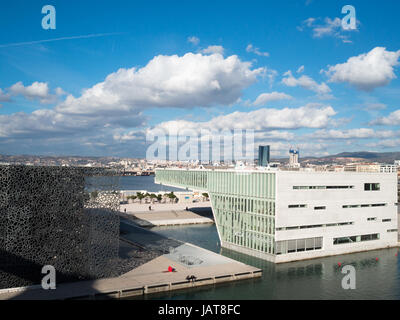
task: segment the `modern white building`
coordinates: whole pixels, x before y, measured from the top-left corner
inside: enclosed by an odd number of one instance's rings
[[[155,182],[162,184],[207,192],[210,197],[217,229],[222,246],[277,263],[398,246],[397,198],[397,173],[323,172],[241,170],[201,170],[157,169]]]
[[[276,202],[275,235],[276,248],[275,255],[275,262],[281,262],[362,251],[397,246],[398,240],[397,201],[397,175],[393,173],[323,172],[282,172],[276,173]]]
[[[398,169],[398,166],[394,164],[390,164],[368,163],[350,163],[352,164],[347,164],[344,169],[344,171],[349,172],[372,172],[391,173],[397,173]]]
[[[381,164],[379,170],[381,171],[379,172],[394,173],[392,172],[397,173],[398,170],[398,166],[397,165],[385,164]]]

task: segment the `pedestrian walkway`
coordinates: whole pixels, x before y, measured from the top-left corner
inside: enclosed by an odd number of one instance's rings
[[[170,253],[162,255],[118,277],[98,280],[61,284],[54,290],[44,290],[39,286],[9,290],[0,290],[0,299],[32,299],[36,300],[73,299],[90,299],[121,298],[194,287],[208,285],[213,285],[224,282],[261,277],[261,270],[185,242],[181,246],[171,249]],[[193,265],[192,262],[197,258],[197,263]],[[175,270],[170,273],[169,269]]]

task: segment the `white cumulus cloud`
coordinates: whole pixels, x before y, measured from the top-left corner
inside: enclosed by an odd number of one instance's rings
[[[263,106],[269,103],[270,102],[287,99],[291,99],[293,98],[289,95],[284,93],[278,92],[274,92],[270,93],[264,93],[260,94],[252,104],[254,106]]]
[[[268,52],[264,52],[260,51],[260,49],[256,47],[255,47],[251,44],[250,44],[246,47],[246,51],[249,52],[251,52],[259,56],[263,56],[268,57],[269,55],[269,53]]]
[[[126,112],[130,112],[155,107],[170,107],[189,108],[198,106],[207,107],[220,104],[228,105],[240,98],[242,91],[256,81],[258,76],[265,72],[265,68],[252,69],[251,63],[242,61],[235,55],[225,58],[220,54],[214,54],[208,55],[188,53],[183,56],[172,55],[168,56],[160,55],[153,58],[147,65],[142,68],[119,69],[118,71],[107,76],[105,80],[84,91],[80,97],[68,96],[65,101],[57,106],[56,111],[64,113],[85,114]]]
[[[316,139],[359,139],[380,138],[388,138],[393,137],[400,134],[393,131],[388,130],[382,131],[376,131],[370,128],[354,128],[356,129],[340,130],[325,130],[327,129],[322,130],[318,130],[309,136]]]
[[[198,45],[200,41],[201,40],[197,37],[195,36],[191,36],[189,37],[188,37],[187,41],[195,45]]]
[[[0,88],[0,102],[5,102],[10,101],[10,94],[6,93]]]
[[[154,129],[162,129],[169,133],[185,129],[190,129],[197,130],[201,129],[214,130],[212,129],[221,130],[225,129],[232,130],[236,129],[247,130],[245,129],[260,130],[287,129],[310,128],[323,128],[329,125],[333,116],[337,114],[332,107],[327,105],[321,105],[310,104],[297,108],[287,108],[281,109],[265,108],[248,112],[241,112],[237,111],[226,115],[217,116],[206,122],[198,122],[183,120],[176,120],[163,122],[157,125]]]
[[[323,96],[327,97],[331,90],[328,85],[324,82],[320,84],[318,84],[315,80],[308,76],[304,75],[300,76],[299,78],[295,78],[290,70],[283,74],[285,76],[282,80],[282,81],[286,86],[293,87],[299,86],[305,89],[307,89],[315,92],[322,97]]]
[[[374,121],[371,122],[371,125],[386,125],[393,126],[400,125],[400,109],[391,113],[386,117],[382,117],[374,120]]]
[[[224,54],[224,48],[222,46],[216,45],[211,45],[206,48],[201,50],[202,53],[207,54],[211,54],[218,53],[222,55]]]
[[[348,30],[343,29],[341,20],[338,16],[332,19],[328,17],[324,18],[322,22],[317,22],[321,20],[312,17],[303,21],[301,25],[297,29],[302,32],[306,28],[312,28],[312,34],[313,38],[333,37],[342,40],[343,43],[349,43],[353,42],[349,39],[349,31],[352,29]],[[359,24],[359,21],[356,22]]]
[[[21,95],[25,98],[29,100],[39,100],[41,104],[46,104],[53,103],[57,102],[57,96],[61,96],[67,94],[59,87],[55,89],[55,94],[51,93],[49,88],[48,83],[42,82],[34,82],[30,85],[25,87],[21,80],[10,87],[8,90],[9,91],[8,96],[16,96]],[[1,91],[0,93],[0,100],[1,98]]]
[[[346,82],[357,87],[359,90],[370,91],[378,87],[385,86],[392,80],[396,78],[394,71],[395,66],[399,65],[400,50],[396,51],[388,51],[383,47],[377,47],[368,52],[350,58],[344,63],[329,67],[329,69],[325,72],[329,78],[329,82]]]

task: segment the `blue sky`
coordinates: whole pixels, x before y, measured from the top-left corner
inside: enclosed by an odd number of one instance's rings
[[[256,143],[270,144],[273,155],[285,156],[290,145],[299,146],[302,155],[320,156],[345,151],[399,151],[400,137],[399,73],[400,41],[398,16],[400,5],[398,1],[326,1],[320,0],[274,1],[52,1],[15,1],[1,4],[0,17],[0,154],[81,155],[143,157],[146,151],[145,134],[154,129],[189,128],[256,129]],[[350,31],[341,28],[342,6],[350,4],[356,9],[357,29]],[[43,5],[52,4],[56,10],[56,30],[44,30],[41,25]]]

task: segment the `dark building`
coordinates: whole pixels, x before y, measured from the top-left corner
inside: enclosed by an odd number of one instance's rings
[[[43,276],[41,272],[43,266],[50,265],[56,269],[56,283],[71,281],[108,277],[113,274],[118,256],[119,244],[119,217],[117,213],[119,206],[119,195],[116,189],[118,185],[117,179],[111,173],[98,168],[13,166],[0,166],[0,288],[19,287],[40,284]]]
[[[258,157],[258,166],[268,166],[268,164],[270,161],[270,146],[268,145],[266,146],[259,146]]]

